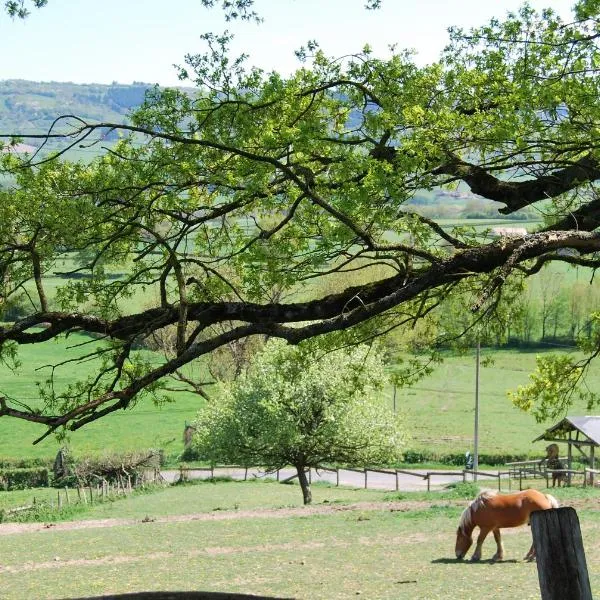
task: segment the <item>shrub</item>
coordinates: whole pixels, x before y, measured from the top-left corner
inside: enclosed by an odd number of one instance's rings
[[[48,468],[26,468],[0,469],[0,487],[7,491],[18,490],[41,487],[48,487],[50,483],[50,477]]]
[[[134,486],[142,482],[146,471],[160,468],[163,461],[163,453],[157,449],[123,454],[113,454],[100,457],[88,457],[74,461],[70,468],[69,481],[73,481],[78,485],[94,485],[103,480],[114,483],[118,482],[123,483],[129,479]]]
[[[443,464],[463,467],[465,464],[465,453],[454,453],[442,454],[424,450],[415,451],[411,450],[406,450],[403,455],[403,462],[408,464],[431,463],[439,463]],[[529,460],[532,458],[524,454],[480,454],[478,458],[480,464],[493,465],[503,465],[508,462],[512,462]]]

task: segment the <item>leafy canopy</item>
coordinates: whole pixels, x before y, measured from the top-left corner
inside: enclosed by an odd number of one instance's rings
[[[597,0],[580,0],[575,6],[576,21],[564,23],[551,9],[538,14],[529,7],[471,31],[452,30],[449,45],[438,63],[417,67],[410,53],[398,50],[387,60],[375,58],[368,47],[344,60],[328,57],[313,44],[298,53],[304,64],[289,78],[251,68],[228,52],[228,36],[205,35],[206,52],[187,56],[179,76],[196,91],[154,88],[128,123],[91,123],[66,115],[39,139],[64,143],[58,155],[44,154],[44,147],[23,161],[6,152],[2,161],[10,184],[3,188],[1,208],[0,297],[5,304],[22,302],[23,317],[0,328],[0,359],[14,360],[21,344],[41,344],[74,331],[88,332],[98,342],[82,349],[80,360],[100,359],[99,375],[63,390],[49,381],[41,406],[23,406],[21,399],[0,395],[0,415],[44,423],[50,432],[62,427],[79,428],[114,411],[130,407],[144,390],[160,401],[164,379],[211,352],[249,336],[270,336],[295,344],[328,333],[339,345],[356,344],[393,330],[407,336],[421,322],[439,318],[450,301],[461,314],[427,345],[459,338],[499,316],[506,320],[525,280],[553,261],[594,269],[599,266],[600,174],[599,6]],[[493,239],[470,228],[449,226],[416,213],[406,203],[420,191],[460,186],[501,205],[500,213],[509,214],[534,207],[544,213],[545,223],[537,232]],[[67,151],[78,145],[103,145],[105,135],[118,131],[122,139],[90,164],[70,164]],[[138,350],[165,328],[175,328],[173,352],[149,360]],[[53,276],[57,270],[64,278],[57,286]],[[531,389],[533,403],[542,388]]]
[[[279,340],[271,340],[255,358],[247,373],[236,380],[222,386],[219,395],[200,412],[195,423],[194,447],[201,457],[214,463],[260,465],[275,470],[290,464],[302,468],[334,463],[367,465],[384,464],[400,459],[404,436],[400,421],[381,397],[387,379],[381,355],[373,348],[363,345],[343,350],[324,352],[323,345],[309,341],[296,346],[287,345]]]

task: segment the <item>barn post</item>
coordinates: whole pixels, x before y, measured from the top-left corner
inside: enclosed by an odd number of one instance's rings
[[[595,446],[592,444],[590,448],[590,467],[592,470],[595,469]],[[594,486],[594,475],[593,470],[590,474],[590,483],[593,488]]]
[[[579,522],[576,511],[570,507],[536,511],[531,514],[530,520],[536,557],[541,596],[542,600],[593,600],[591,591]]]

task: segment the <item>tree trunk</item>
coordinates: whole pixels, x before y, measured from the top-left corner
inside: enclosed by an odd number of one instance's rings
[[[297,472],[300,485],[302,490],[304,503],[306,505],[312,503],[312,495],[310,485],[307,478],[305,469],[305,465],[296,465]]]

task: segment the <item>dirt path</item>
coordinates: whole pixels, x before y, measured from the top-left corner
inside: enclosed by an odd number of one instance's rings
[[[335,514],[342,512],[355,511],[386,511],[401,512],[429,508],[432,503],[428,501],[398,501],[396,502],[367,502],[344,505],[327,505],[323,504],[304,507],[222,511],[167,516],[148,519],[108,519],[86,520],[51,523],[10,523],[0,524],[0,536],[22,534],[34,532],[100,528],[139,525],[143,525],[148,522],[165,523],[200,521],[214,521],[253,518],[284,518],[292,516],[301,517],[305,516]],[[449,506],[465,506],[465,501],[461,500],[444,501]]]

